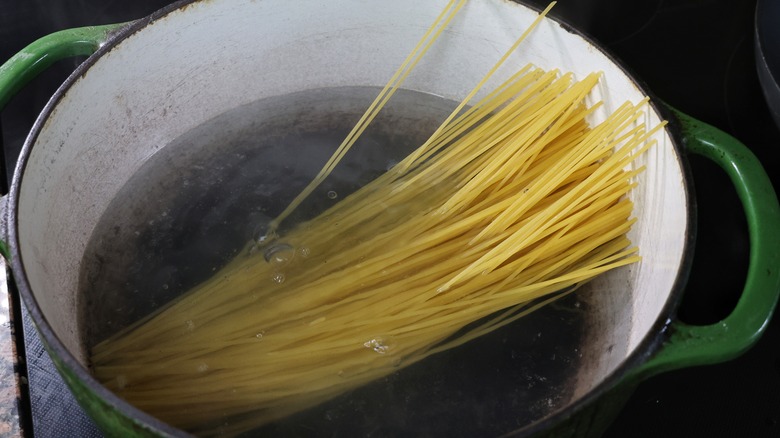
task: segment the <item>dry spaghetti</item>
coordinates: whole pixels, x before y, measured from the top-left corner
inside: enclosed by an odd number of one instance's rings
[[[585,119],[597,106],[587,107],[583,101],[600,79],[596,73],[576,81],[572,74],[546,71],[528,65],[471,107],[466,106],[495,68],[424,144],[393,168],[316,217],[270,239],[260,251],[246,251],[211,278],[168,306],[94,347],[91,358],[96,376],[107,386],[138,407],[174,425],[200,433],[209,433],[227,417],[232,418],[228,433],[238,433],[307,408],[503,326],[602,273],[640,260],[626,236],[633,222],[631,201],[626,196],[639,169],[631,161],[653,144],[652,135],[660,127],[646,128],[641,121],[644,102],[624,104],[599,125],[589,126]],[[272,224],[272,231],[330,173],[462,4],[462,0],[448,7],[317,177]]]

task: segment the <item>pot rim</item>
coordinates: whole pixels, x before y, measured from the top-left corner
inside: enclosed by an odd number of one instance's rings
[[[204,0],[179,0],[147,16],[131,22],[111,34],[103,45],[75,69],[58,88],[35,121],[25,141],[15,168],[8,197],[7,217],[8,221],[7,240],[11,257],[10,264],[17,288],[47,348],[92,392],[97,395],[107,404],[123,413],[147,430],[165,436],[191,436],[186,432],[170,425],[137,408],[104,387],[76,358],[64,345],[43,314],[29,284],[20,250],[18,230],[19,219],[17,215],[21,183],[31,152],[44,125],[71,86],[84,76],[99,59],[116,48],[127,38],[168,15]],[[655,95],[641,79],[613,53],[586,33],[558,17],[547,15],[566,31],[583,39],[624,72],[642,93],[650,98],[649,104],[662,120],[668,120],[668,125],[664,128],[669,134],[672,146],[681,167],[683,191],[687,199],[686,231],[683,244],[683,254],[677,274],[666,301],[658,317],[634,349],[610,374],[585,394],[539,420],[507,433],[507,435],[533,435],[548,429],[573,416],[629,376],[631,370],[646,361],[656,353],[668,337],[670,324],[674,318],[690,273],[696,230],[696,207],[693,181],[689,164],[681,147],[683,136],[678,122],[672,113]],[[539,13],[541,9],[518,0],[510,0],[520,6],[528,8]]]

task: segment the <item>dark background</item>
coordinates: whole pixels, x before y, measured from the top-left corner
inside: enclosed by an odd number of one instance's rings
[[[551,14],[562,18],[606,47],[655,93],[657,97],[690,115],[722,129],[744,142],[761,160],[777,187],[780,135],[769,114],[756,73],[754,47],[756,1],[712,0],[604,0],[582,1],[561,0]],[[677,371],[652,378],[641,385],[609,431],[606,437],[709,436],[738,436],[769,437],[780,436],[780,325],[776,317],[757,346],[740,358],[725,364]],[[698,203],[698,236],[693,271],[678,317],[684,321],[697,324],[714,323],[727,315],[737,300],[745,275],[749,246],[742,211],[733,188],[721,170],[705,160],[692,156],[690,161]],[[147,0],[132,2],[85,0],[0,0],[0,63],[40,36],[65,28],[138,19],[170,2],[162,0]],[[25,136],[41,108],[80,59],[61,61],[17,95],[0,115],[6,168],[12,169]],[[57,436],[42,420],[34,420],[37,436]]]

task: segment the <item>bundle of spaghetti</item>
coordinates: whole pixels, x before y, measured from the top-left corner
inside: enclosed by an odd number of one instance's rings
[[[425,143],[393,168],[312,219],[296,225],[263,243],[259,251],[244,251],[210,279],[163,308],[94,347],[91,358],[95,376],[129,402],[167,422],[197,433],[239,433],[306,409],[503,326],[609,270],[637,262],[639,257],[626,236],[633,222],[628,194],[642,168],[633,161],[654,143],[653,134],[662,126],[645,127],[643,102],[624,104],[593,127],[586,120],[600,105],[586,106],[586,98],[599,81],[599,73],[576,80],[572,74],[544,70],[528,65],[470,107],[460,106]]]

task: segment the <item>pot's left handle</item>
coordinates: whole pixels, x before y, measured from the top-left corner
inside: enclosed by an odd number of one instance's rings
[[[19,90],[32,79],[55,62],[62,59],[75,56],[86,56],[92,54],[107,41],[111,34],[126,24],[124,23],[107,25],[82,27],[63,30],[44,36],[30,44],[12,57],[0,67],[0,111]]]
[[[50,34],[35,41],[24,48],[6,62],[0,66],[0,112],[14,95],[31,80],[55,62],[62,59],[75,56],[87,56],[92,54],[96,51],[109,39],[111,35],[127,23],[114,24],[67,29]],[[0,234],[0,256],[9,259],[8,247],[5,241],[5,225],[6,213],[5,205],[8,200],[4,197],[0,201],[3,207],[0,212],[2,219],[2,234]]]

